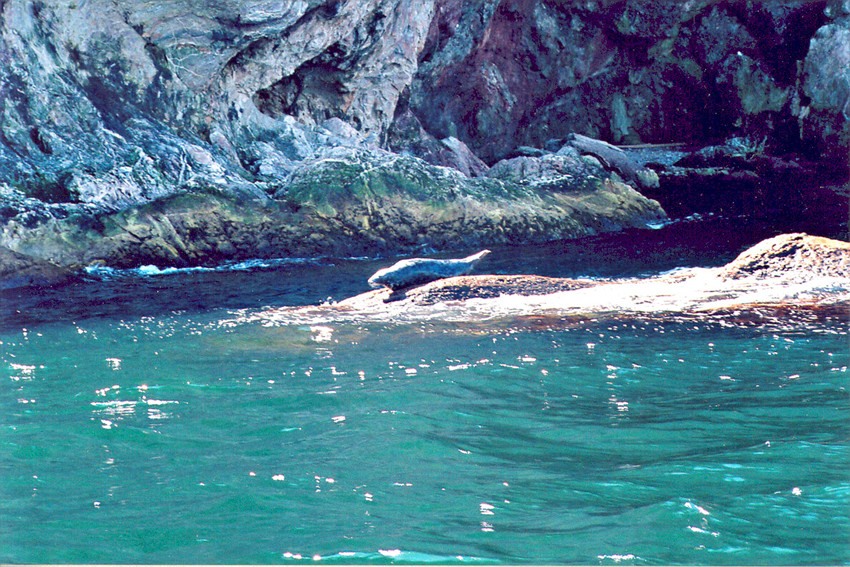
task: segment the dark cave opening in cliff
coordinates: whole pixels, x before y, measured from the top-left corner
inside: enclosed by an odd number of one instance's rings
[[[346,86],[348,72],[344,70],[345,52],[338,46],[332,46],[317,57],[302,64],[292,73],[266,88],[258,90],[253,97],[253,102],[261,112],[273,118],[290,115],[304,122],[319,122],[334,117],[343,117],[350,100],[350,94]]]

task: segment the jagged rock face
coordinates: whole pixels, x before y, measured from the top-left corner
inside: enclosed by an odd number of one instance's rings
[[[66,72],[103,115],[120,119],[122,113],[143,111],[155,117],[176,122],[190,119],[189,123],[233,122],[247,97],[274,118],[285,113],[312,122],[340,115],[365,131],[387,127],[399,92],[409,83],[431,17],[432,3],[395,0],[317,0],[292,2],[220,0],[200,3],[181,0],[170,2],[149,2],[92,0],[75,2],[10,0],[3,9],[3,23],[11,55],[31,51],[27,65],[37,70]]]
[[[322,229],[334,247],[348,230],[364,247],[378,242],[383,249],[468,242],[538,240],[634,226],[664,215],[656,203],[612,180],[593,163],[568,154],[547,155],[538,148],[561,149],[567,134],[575,132],[614,142],[700,142],[730,134],[767,135],[778,148],[802,143],[837,169],[847,164],[850,141],[850,8],[845,0],[802,0],[653,2],[649,0],[255,0],[0,0],[0,246],[67,263],[95,257],[99,248],[109,259],[174,258],[187,262],[274,250],[322,251]],[[405,214],[382,220],[383,232],[375,233],[376,212],[365,201],[348,209],[367,219],[326,221],[322,216],[337,197],[364,198],[363,183],[403,198],[412,186],[426,186],[457,201],[450,231],[426,215],[415,218],[415,235]],[[207,195],[235,205],[249,200],[254,233],[233,230],[237,221],[172,229],[155,213],[145,217],[149,230],[118,223],[107,237],[122,245],[100,245],[102,218],[118,219],[188,191],[198,195],[198,214],[215,214]],[[291,247],[286,238],[263,242],[274,231],[308,238],[310,243]],[[465,210],[464,199],[498,204],[508,212],[494,221],[496,206]],[[561,207],[553,201],[566,195],[592,208]],[[175,235],[203,242],[197,247],[171,242]],[[85,247],[60,230],[84,231]],[[448,175],[414,158],[458,171]],[[315,222],[311,232],[285,224]],[[305,206],[296,196],[306,190],[313,199]],[[37,244],[41,234],[56,247]],[[190,199],[180,204],[192,217]],[[523,207],[535,209],[526,220]]]
[[[821,27],[813,38],[803,66],[804,76],[799,106],[796,110],[803,139],[811,141],[819,151],[822,163],[837,168],[847,168],[850,152],[850,6],[845,3],[842,10],[843,16],[834,23]]]
[[[507,156],[519,146],[541,147],[574,131],[612,142],[698,142],[732,133],[771,134],[780,142],[809,140],[815,150],[831,157],[847,143],[850,72],[846,63],[849,27],[845,4],[835,0],[754,2],[695,0],[690,2],[506,0],[318,0],[246,2],[239,0],[149,2],[93,0],[7,0],[0,4],[0,179],[49,200],[97,202],[118,207],[148,201],[184,185],[229,187],[246,183],[245,172],[279,181],[295,161],[321,154],[323,147],[354,144],[397,147],[386,137],[394,117],[409,121],[411,112],[424,130],[420,140],[407,145],[431,162],[451,166],[475,176],[487,171],[465,147],[491,163]],[[356,129],[347,137],[325,127],[328,119],[339,119]]]
[[[440,0],[411,92],[411,107],[433,136],[456,135],[487,161],[499,160],[521,145],[543,147],[547,140],[576,132],[617,143],[652,142],[703,142],[741,132],[762,136],[771,133],[784,143],[797,135],[793,101],[798,77],[798,66],[809,50],[809,40],[827,20],[826,1],[717,2],[706,0],[686,2],[632,0],[624,2]],[[848,71],[812,60],[813,74],[824,72],[845,76]],[[836,20],[834,25],[846,33],[847,23]],[[830,103],[828,113],[835,118],[836,106]]]
[[[0,4],[0,164],[0,179],[49,200],[113,201],[117,206],[148,201],[193,178],[196,185],[224,187],[245,182],[239,178],[249,144],[264,141],[291,160],[309,156],[333,134],[322,129],[318,137],[292,144],[308,135],[303,131],[330,118],[339,117],[379,142],[391,121],[400,91],[410,83],[431,17],[433,3],[402,0],[263,2],[216,1],[208,2],[150,2],[91,0],[10,0]],[[85,187],[103,175],[113,178],[114,195],[103,200]],[[134,182],[134,175],[141,166],[145,179]]]

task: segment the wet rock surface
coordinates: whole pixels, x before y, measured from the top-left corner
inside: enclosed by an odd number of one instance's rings
[[[355,318],[359,320],[454,320],[459,321],[540,316],[549,318],[622,314],[654,316],[688,315],[702,317],[748,316],[769,318],[805,310],[850,320],[850,243],[797,233],[777,236],[753,246],[727,265],[716,268],[687,268],[650,278],[610,280],[571,279],[521,275],[473,275],[443,279],[401,292],[377,290],[342,301],[322,311],[315,308],[301,311],[316,316]],[[288,317],[297,312],[280,311],[272,317]]]
[[[77,276],[69,269],[49,262],[41,261],[19,254],[6,248],[0,247],[0,289],[7,289],[30,286],[34,287],[55,286],[63,284],[73,280]]]

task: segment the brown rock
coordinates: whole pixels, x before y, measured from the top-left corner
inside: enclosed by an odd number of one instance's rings
[[[735,280],[745,278],[769,278],[797,280],[815,277],[820,274],[831,277],[850,279],[850,243],[799,233],[781,235],[762,242],[745,251],[721,270],[721,278]]]
[[[0,247],[0,289],[7,289],[19,287],[34,286],[38,287],[59,285],[69,282],[73,277],[73,271],[68,268],[17,253],[4,247]]]
[[[472,275],[440,280],[395,295],[388,290],[374,291],[339,302],[323,316],[338,316],[362,319],[415,320],[432,319],[470,322],[486,320],[537,317],[647,316],[741,317],[746,313],[752,314],[751,320],[767,321],[770,317],[812,311],[824,316],[850,318],[850,243],[802,234],[788,234],[769,239],[750,248],[728,265],[718,268],[696,268],[680,270],[656,277],[607,281],[546,278],[535,276]]]

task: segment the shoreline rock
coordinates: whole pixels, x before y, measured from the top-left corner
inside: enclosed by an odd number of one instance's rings
[[[4,247],[0,247],[0,290],[22,287],[33,287],[58,286],[72,281],[75,277],[74,271],[68,268],[60,266],[50,262],[41,261],[17,253]]]
[[[431,166],[417,159],[379,151],[338,148],[319,158],[304,160],[295,166],[284,188],[272,197],[258,197],[249,192],[240,198],[218,189],[199,189],[172,194],[147,203],[112,211],[77,205],[43,205],[7,189],[11,205],[4,223],[0,224],[0,245],[38,261],[50,262],[73,270],[97,261],[119,269],[154,263],[178,267],[266,257],[334,255],[350,256],[411,251],[426,247],[448,250],[496,244],[541,242],[637,227],[667,219],[659,205],[598,169],[585,169],[586,176],[563,170],[538,181],[529,176],[508,180],[492,178],[471,179],[452,169]]]
[[[850,321],[850,243],[796,233],[780,235],[762,242],[745,251],[727,265],[716,268],[684,268],[654,277],[616,280],[568,279],[521,275],[471,275],[442,279],[394,295],[388,290],[375,290],[322,307],[274,310],[258,316],[282,323],[292,320],[346,320],[386,322],[438,321],[464,323],[534,318],[550,320],[601,317],[641,317],[769,320],[774,315],[804,314]]]

